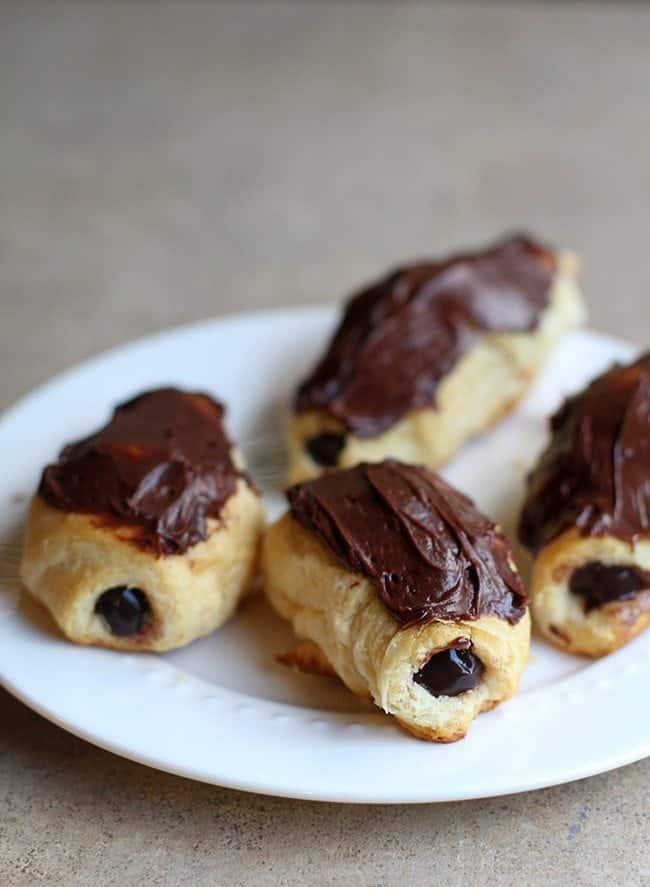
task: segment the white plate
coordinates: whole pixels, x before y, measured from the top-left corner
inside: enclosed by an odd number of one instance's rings
[[[410,738],[387,717],[366,707],[333,680],[296,674],[276,663],[273,657],[291,646],[291,631],[260,599],[248,604],[224,629],[187,647],[165,655],[130,655],[74,646],[60,638],[41,609],[21,599],[7,564],[0,566],[0,679],[7,689],[50,720],[97,745],[150,766],[216,784],[277,795],[348,802],[425,802],[491,796],[561,783],[620,766],[650,754],[650,708],[644,704],[650,679],[650,633],[596,664],[561,653],[536,640],[519,692],[513,700],[477,718],[465,740],[445,747]],[[283,507],[279,487],[279,432],[282,408],[293,385],[317,353],[337,316],[334,307],[320,307],[235,316],[168,332],[116,350],[65,373],[23,400],[0,420],[0,542],[16,542],[29,495],[43,466],[65,441],[84,435],[106,419],[113,404],[149,387],[166,383],[205,389],[229,404],[229,428],[243,444],[273,516]],[[545,418],[560,400],[616,358],[630,358],[633,347],[586,331],[567,338],[520,409],[488,435],[472,444],[443,473],[512,531],[524,475],[545,440]]]

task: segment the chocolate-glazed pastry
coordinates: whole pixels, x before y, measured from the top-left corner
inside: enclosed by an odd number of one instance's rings
[[[474,716],[513,694],[528,656],[530,626],[526,596],[506,539],[492,521],[479,512],[470,500],[428,469],[387,460],[380,463],[363,463],[351,469],[332,471],[314,480],[295,485],[287,493],[290,511],[269,529],[263,545],[262,563],[265,591],[278,612],[290,620],[298,636],[315,644],[301,659],[319,662],[319,673],[327,662],[353,692],[370,698],[416,736],[437,741],[452,741],[464,736]],[[300,666],[301,656],[288,659]]]
[[[189,394],[173,389],[161,389],[137,397],[117,407],[110,422],[96,434],[65,447],[56,463],[46,466],[37,493],[43,501],[63,511],[93,514],[111,524],[117,522],[129,524],[135,531],[130,534],[132,544],[160,554],[184,553],[189,547],[207,538],[206,522],[209,517],[218,518],[229,497],[235,492],[238,478],[246,476],[235,466],[231,453],[231,445],[223,430],[223,407],[204,394]]]
[[[611,652],[650,625],[650,352],[627,366],[615,366],[567,401],[551,420],[551,441],[530,475],[520,523],[520,539],[536,554],[532,584],[532,613],[540,630],[557,646],[595,657]]]
[[[470,438],[504,414],[520,397],[560,335],[580,322],[584,313],[576,282],[577,260],[570,254],[555,252],[524,236],[512,236],[481,252],[459,254],[438,262],[423,262],[399,268],[352,298],[322,359],[297,391],[289,427],[290,478],[296,482],[333,467],[344,467],[392,456],[437,467]]]
[[[252,580],[263,522],[262,506],[223,427],[223,407],[206,395],[167,388],[145,393],[117,407],[109,423],[94,434],[63,448],[58,460],[45,468],[28,516],[21,573],[26,589],[49,608],[56,622],[71,640],[121,649],[162,650],[180,646],[218,627],[229,617]]]
[[[449,619],[471,620],[494,614],[515,624],[524,613],[526,601],[520,579],[514,567],[508,543],[492,522],[475,509],[470,500],[431,472],[390,459],[378,464],[362,464],[351,470],[344,470],[290,488],[287,494],[292,516],[323,543],[348,570],[365,575],[373,584],[384,604],[399,623],[404,624]]]

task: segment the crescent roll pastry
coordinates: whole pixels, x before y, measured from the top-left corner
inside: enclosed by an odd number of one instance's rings
[[[165,650],[180,646],[215,629],[229,618],[253,578],[263,521],[262,505],[222,427],[224,408],[208,396],[169,388],[148,392],[118,407],[107,425],[89,437],[65,447],[56,462],[46,467],[29,510],[20,575],[27,590],[47,607],[64,634],[72,641],[126,650]]]
[[[526,597],[507,542],[493,523],[477,511],[472,502],[429,470],[390,460],[375,464],[363,463],[351,469],[333,471],[291,488],[287,494],[291,510],[268,530],[262,548],[262,567],[266,594],[277,611],[291,622],[298,636],[317,645],[311,650],[300,644],[304,657],[316,659],[318,672],[327,672],[327,662],[350,689],[397,718],[409,732],[424,739],[446,742],[463,738],[474,716],[513,695],[528,657],[530,628]]]
[[[562,334],[582,322],[585,307],[576,281],[578,262],[573,254],[554,252],[525,236],[512,236],[483,251],[456,255],[441,261],[416,263],[396,270],[351,298],[324,356],[298,390],[288,424],[289,476],[291,483],[315,476],[324,470],[392,457],[437,467],[446,461],[469,439],[508,412],[521,396]]]
[[[567,401],[551,420],[552,439],[528,479],[528,491],[520,522],[520,540],[535,553],[531,591],[533,618],[537,627],[552,643],[569,651],[596,657],[612,652],[650,625],[650,352],[628,366],[616,366],[593,381],[585,390]]]

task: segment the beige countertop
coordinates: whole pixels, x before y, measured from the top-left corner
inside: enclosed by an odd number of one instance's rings
[[[526,226],[557,243],[573,246],[585,257],[585,280],[594,327],[647,343],[650,318],[650,102],[650,9],[640,4],[558,4],[202,3],[3,3],[0,9],[0,409],[63,367],[126,339],[181,322],[244,308],[332,300],[399,259],[486,240],[507,228]],[[47,723],[0,690],[0,881],[1,885],[248,884],[626,884],[650,884],[650,760],[565,787],[492,800],[417,807],[346,807],[248,796],[147,770],[85,744]]]

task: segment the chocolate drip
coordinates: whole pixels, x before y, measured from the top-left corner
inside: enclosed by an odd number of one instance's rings
[[[295,411],[322,410],[336,418],[359,437],[373,437],[385,431],[413,408],[433,406],[438,385],[483,333],[494,331],[533,331],[547,305],[556,264],[554,253],[525,236],[511,237],[482,252],[455,255],[443,261],[419,263],[403,267],[356,295],[347,305],[344,315],[324,357],[297,391]]]
[[[650,352],[629,366],[616,366],[596,379],[581,393],[568,400],[551,420],[552,438],[537,466],[528,477],[528,491],[521,518],[519,531],[522,542],[535,551],[566,530],[576,526],[583,535],[612,535],[631,542],[650,533]]]
[[[351,469],[334,471],[314,480],[293,486],[287,493],[293,517],[320,540],[347,568],[368,578],[376,588],[383,603],[401,624],[438,620],[473,620],[486,615],[495,615],[515,624],[525,612],[526,596],[512,560],[509,544],[492,522],[478,511],[470,500],[427,469],[405,465],[393,459],[377,464],[364,463]]]
[[[632,565],[606,564],[596,561],[587,563],[573,572],[569,586],[571,592],[582,598],[587,612],[609,602],[629,599],[642,590],[650,588],[650,574]]]
[[[110,422],[92,436],[64,448],[57,462],[45,467],[38,492],[43,501],[62,510],[96,515],[103,521],[127,524],[140,529],[128,539],[143,548],[162,554],[183,553],[191,546],[207,538],[207,517],[218,518],[227,500],[235,491],[239,472],[231,460],[231,445],[222,427],[223,407],[206,395],[188,393],[168,388],[146,393],[117,407]]]

